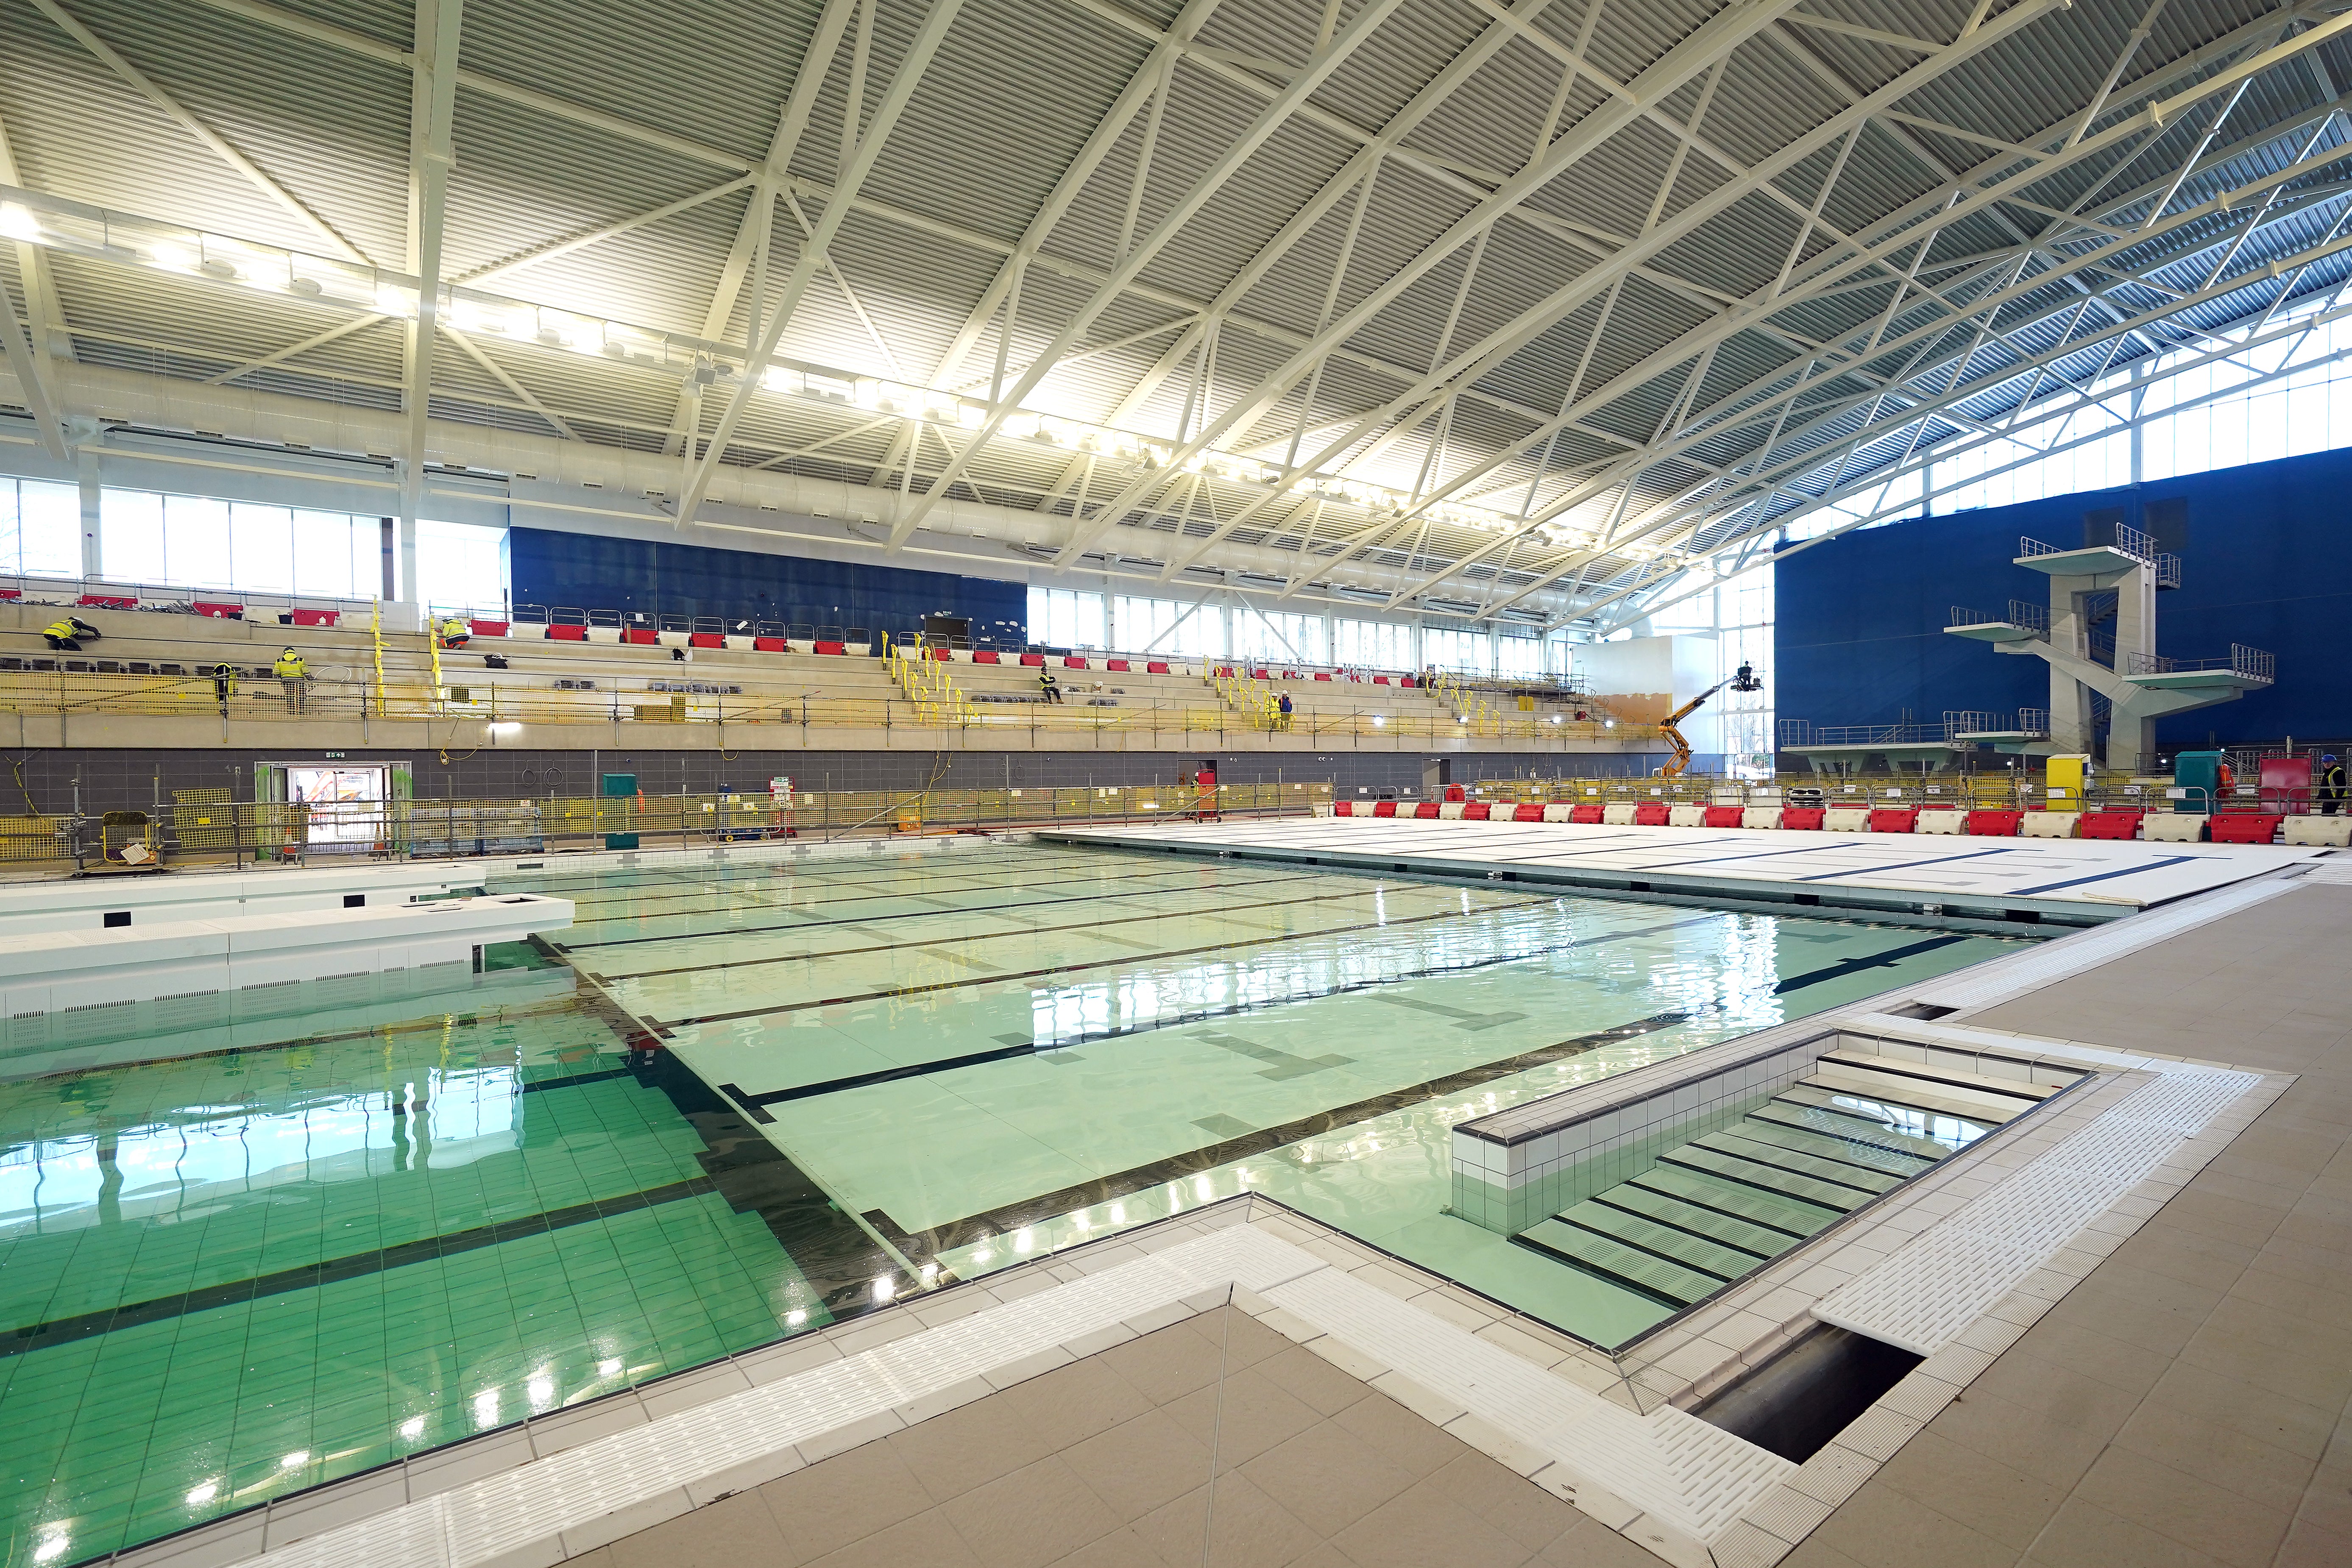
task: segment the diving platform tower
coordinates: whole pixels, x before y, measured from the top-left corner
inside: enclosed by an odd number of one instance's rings
[[[2139,530],[2118,524],[2115,542],[2069,550],[2025,538],[2014,563],[2049,577],[2048,606],[2011,599],[2006,614],[1991,615],[1954,607],[1947,633],[1992,644],[1997,652],[2039,658],[2050,666],[2048,742],[2031,749],[2061,755],[2094,753],[2101,709],[2106,709],[2105,767],[2125,772],[2153,768],[2157,719],[2234,700],[2274,682],[2273,655],[2236,644],[2226,658],[2183,661],[2157,654],[2156,607],[2159,591],[2180,584],[2179,557],[2155,552],[2153,539]]]

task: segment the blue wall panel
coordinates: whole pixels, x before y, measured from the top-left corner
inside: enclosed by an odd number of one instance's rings
[[[926,614],[968,616],[975,641],[1018,647],[1025,640],[1027,588],[1022,584],[876,565],[857,564],[651,541],[625,540],[518,527],[510,530],[509,569],[514,604],[866,628],[878,633],[919,630]]]
[[[2352,536],[2341,521],[2352,487],[2352,451],[2335,451],[2109,490],[1900,522],[1854,532],[1790,555],[1777,566],[1775,704],[1779,715],[1822,724],[1895,723],[1906,710],[1931,725],[1948,710],[2007,710],[2047,704],[2047,666],[1943,633],[1951,605],[1998,613],[2011,597],[2047,604],[2047,578],[2012,563],[2023,536],[2070,548],[2086,542],[2086,514],[2120,512],[2125,522],[2175,533],[2167,501],[2186,502],[2185,527],[2161,543],[2184,556],[2184,586],[2158,595],[2158,650],[2184,659],[2225,656],[2233,641],[2275,653],[2279,677],[2273,689],[2160,723],[2158,740],[2166,748],[2202,742],[2211,731],[2225,744],[2296,737],[2352,738],[2352,707],[2341,679],[2345,628],[2352,624]]]

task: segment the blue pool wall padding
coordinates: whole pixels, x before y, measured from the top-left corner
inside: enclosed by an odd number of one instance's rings
[[[2233,641],[2269,650],[2278,657],[2273,688],[2158,723],[2158,743],[2167,749],[2203,744],[2210,732],[2222,743],[2352,737],[2352,705],[2340,680],[2346,627],[2352,625],[2352,535],[2339,521],[2352,489],[2352,450],[2339,450],[2005,507],[1918,518],[1855,531],[1790,554],[1777,564],[1774,704],[1779,716],[1828,725],[1897,723],[1906,712],[1931,726],[1948,710],[2007,710],[2048,705],[2047,665],[1943,633],[1951,605],[1999,613],[2012,597],[2047,605],[2048,578],[2012,563],[2024,536],[2069,549],[2116,519],[2158,534],[2159,547],[2183,555],[2184,586],[2158,595],[2158,652],[2186,659],[2226,656]]]
[[[919,630],[925,615],[959,616],[970,619],[974,641],[987,646],[1021,647],[1026,642],[1027,588],[1024,584],[887,566],[517,527],[509,535],[511,595],[513,604],[870,629],[877,634]]]

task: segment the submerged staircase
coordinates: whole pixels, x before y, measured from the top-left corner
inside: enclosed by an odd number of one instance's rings
[[[1521,1231],[1514,1242],[1677,1310],[1710,1296],[2055,1093],[2055,1089],[1936,1068],[1832,1053],[1820,1058],[1811,1075],[1750,1109],[1738,1121],[1662,1152],[1649,1168]]]

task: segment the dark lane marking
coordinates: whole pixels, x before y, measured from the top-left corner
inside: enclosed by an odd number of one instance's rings
[[[1463,1009],[1411,998],[1375,994],[1369,1000],[1453,1018],[1463,1027],[1475,1032],[1504,1024],[1521,1020],[1527,1016],[1514,1012],[1480,1014]]]
[[[2023,896],[2051,891],[2161,868],[2167,866],[2196,860],[2224,858],[2220,857],[2191,856],[2184,855],[2163,858],[2147,864],[2030,887],[2008,889],[2011,896]]]
[[[1197,894],[1205,897],[1282,884],[1307,881],[1360,880],[1330,873],[1307,873],[1255,878],[1231,887],[1213,889],[1144,888],[1118,892],[1087,894],[1057,899],[1034,899],[1011,904],[971,906],[944,911],[973,917],[990,916],[1010,918],[1007,912],[1064,904],[1099,902],[1176,893]],[[611,947],[664,942],[685,942],[722,935],[733,936],[797,931],[874,918],[870,912],[843,920],[803,919],[782,925],[730,926],[695,931],[614,938],[561,947],[562,952],[595,951]],[[651,917],[658,919],[691,919],[689,914]],[[835,900],[836,903],[873,901],[871,900]]]
[[[1888,865],[1872,865],[1801,877],[1795,879],[1802,881],[1821,880],[1835,878],[1855,878],[1884,875],[1890,872],[1919,867],[1952,863],[1999,855],[2021,852],[2016,847],[2002,847],[1962,854],[1952,854]]]
[[[901,998],[949,990],[1070,974],[1139,962],[1157,962],[1231,951],[1238,944],[1229,940],[1186,948],[1145,953],[1136,959],[1094,960],[1005,973],[998,976],[937,982],[866,991],[780,1005],[761,1006],[661,1021],[655,1026],[667,1029],[791,1013],[833,1005]],[[1297,933],[1291,940],[1302,940],[1423,924],[1428,921],[1465,918],[1457,909],[1397,920],[1366,921]],[[1523,900],[1518,908],[1551,901],[1548,899]],[[1514,957],[1538,956],[1532,952]]]
[[[1268,1065],[1256,1075],[1274,1081],[1283,1081],[1342,1066],[1352,1065],[1354,1058],[1331,1053],[1307,1059],[1232,1034],[1211,1032],[1187,1037]]]
[[[1183,1154],[1157,1161],[910,1234],[877,1208],[862,1217],[918,1265],[948,1251],[1081,1209],[1123,1197],[1392,1112],[1664,1029],[1693,1022],[1690,1015],[1672,1011],[1570,1038],[1259,1131],[1244,1132]],[[1245,1124],[1220,1112],[1194,1122],[1212,1134]]]
[[[1008,1034],[993,1037],[1007,1047],[752,1094],[730,1083],[719,1086],[758,1121],[772,1122],[761,1107],[885,1083],[1111,1039],[1126,1038],[1242,1014],[1361,992],[1413,980],[1551,955],[1556,952],[1709,923],[1723,917],[1710,914],[1655,926],[1601,933],[1524,953],[1487,957],[1347,983],[1319,991],[1234,1003],[1220,1007],[1189,1010],[1145,1022],[1040,1040]]]
[[[811,883],[791,881],[726,887],[681,887],[675,890],[630,889],[602,900],[573,894],[574,907],[584,911],[578,923],[601,924],[712,912],[698,907],[711,899],[733,903],[742,910],[782,907],[817,908],[947,891],[988,891],[1030,886],[1042,878],[1080,881],[1131,880],[1067,874],[1081,871],[1087,862],[1049,861],[1037,865],[971,869],[962,876],[922,879],[912,887],[890,884],[882,879]],[[1202,868],[1153,870],[1138,867],[1134,879],[1181,879],[1192,887],[1203,884]]]
[[[974,958],[937,946],[924,946],[913,950],[929,957],[973,969],[1000,973],[1003,966]]]
[[[596,970],[599,979],[614,982],[872,954],[902,949],[926,951],[942,939],[926,938],[912,942],[893,942],[876,946],[728,961],[643,972],[610,973]],[[1024,939],[1071,931],[1087,931],[1117,944],[1149,952],[1155,944],[1105,935],[1101,927],[1198,918],[1213,911],[1175,910],[1105,921],[1093,921],[1061,926],[1037,926],[1016,931],[979,931],[950,939],[968,942],[1011,938]],[[1257,903],[1253,908],[1267,910],[1377,896],[1381,890],[1364,887],[1342,892]],[[1468,912],[1474,914],[1523,906],[1528,900],[1523,900],[1485,904]],[[1266,927],[1271,935],[1312,934],[1283,931]],[[1451,897],[1451,890],[1431,889],[1433,896]]]
[[[190,1313],[325,1286],[411,1264],[443,1258],[530,1236],[544,1234],[718,1191],[719,1183],[702,1174],[620,1196],[592,1201],[339,1258],[99,1310],[22,1326],[0,1334],[0,1359],[137,1326],[163,1321]]]
[[[1888,950],[1874,955],[1863,955],[1782,980],[1775,986],[1775,994],[1781,994],[1879,967],[1890,967],[1903,959],[1937,950],[1969,939],[1959,935],[1946,935]]]

